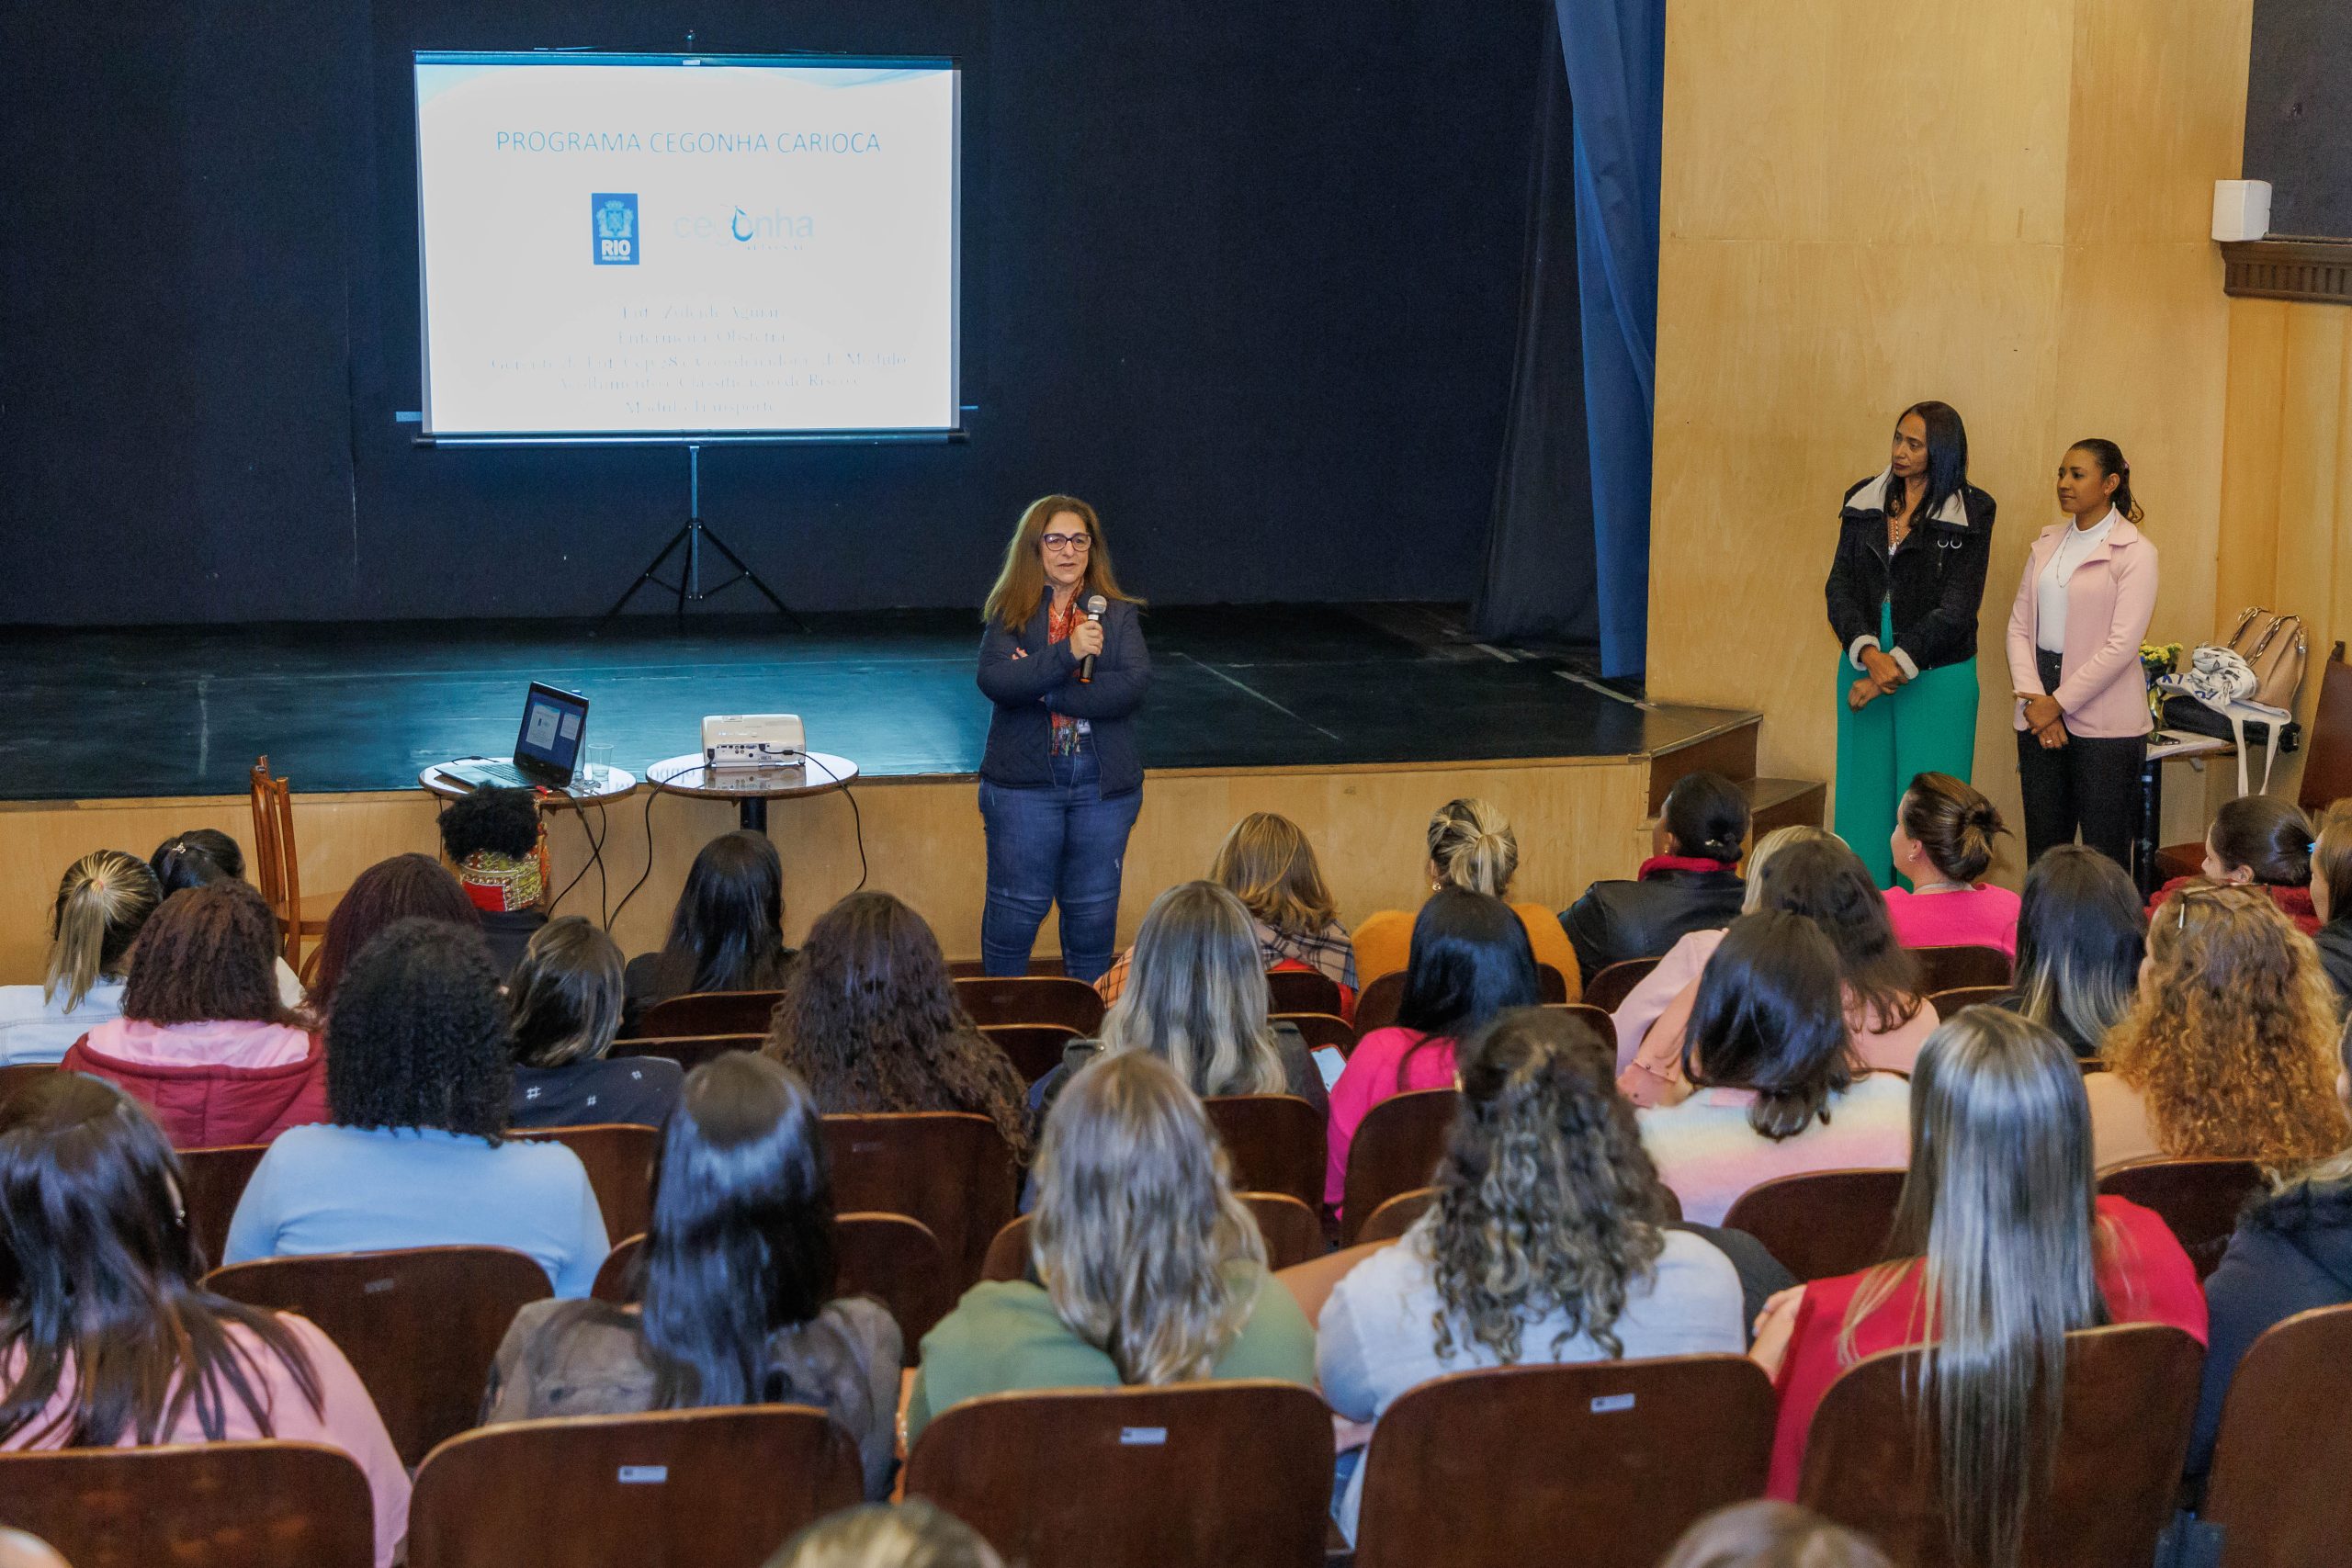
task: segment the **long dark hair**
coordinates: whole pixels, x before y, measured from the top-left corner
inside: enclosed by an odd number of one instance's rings
[[[322,1018],[331,1008],[343,976],[360,951],[379,933],[399,920],[413,918],[435,919],[478,933],[481,917],[453,874],[432,856],[411,852],[383,860],[361,872],[331,914],[315,956],[307,996],[309,1010]]]
[[[680,897],[657,969],[661,993],[667,996],[701,992],[772,989],[784,983],[789,960],[783,941],[784,894],[781,858],[764,833],[738,829],[712,839],[695,857]]]
[[[109,1083],[77,1074],[59,1073],[0,1103],[0,1366],[15,1365],[14,1380],[0,1395],[0,1441],[13,1446],[109,1447],[128,1438],[141,1445],[163,1441],[191,1413],[207,1440],[225,1438],[233,1401],[265,1438],[273,1431],[270,1393],[258,1358],[277,1356],[314,1414],[323,1409],[317,1374],[304,1348],[276,1314],[215,1296],[199,1285],[207,1266],[182,1214],[183,1172],[166,1139],[139,1104]],[[70,1376],[72,1395],[46,1420],[42,1414]],[[243,1328],[260,1342],[257,1349],[232,1340],[231,1327]]]
[[[2143,521],[2143,512],[2132,496],[2130,467],[2119,446],[2111,440],[2101,438],[2087,438],[2072,444],[2068,450],[2085,450],[2097,460],[2102,478],[2114,475],[2120,481],[2110,499],[2111,507],[2124,519],[2135,525]]]
[[[1920,417],[1926,428],[1928,452],[1925,495],[1913,521],[1915,525],[1932,518],[1948,499],[1962,492],[1967,485],[1968,445],[1963,421],[1954,409],[1941,401],[1929,400],[1914,403],[1898,415],[1897,423],[1915,413]],[[1906,486],[1902,478],[1890,474],[1881,502],[1889,518],[1902,512]]]
[[[2147,921],[2143,904],[2127,872],[2109,857],[2086,845],[2062,844],[2045,851],[2030,870],[2023,889],[2017,935],[2015,995],[2020,1014],[2061,1032],[2080,1055],[2096,1056],[2107,1032],[2126,1014],[2135,995],[2146,943]]]
[[[1837,952],[1815,922],[1785,911],[1768,909],[1736,919],[1704,965],[1685,1038],[1682,1068],[1692,1084],[1753,1090],[1748,1123],[1761,1136],[1777,1141],[1796,1135],[1829,1113],[1829,1101],[1854,1081]]]
[[[770,1357],[769,1341],[777,1329],[811,1321],[834,1294],[837,1270],[834,1209],[820,1117],[806,1088],[791,1072],[758,1055],[728,1052],[687,1075],[677,1106],[667,1120],[655,1169],[652,1213],[640,1266],[643,1334],[655,1371],[655,1409],[774,1402],[794,1397]]]
[[[1860,858],[1843,841],[1831,838],[1793,844],[1772,857],[1759,874],[1758,907],[1803,915],[1817,923],[1836,949],[1845,984],[1867,1030],[1879,1032],[1907,1023],[1922,1008],[1921,972],[1917,957],[1895,939],[1883,896]]]
[[[1511,908],[1498,897],[1451,886],[1434,893],[1419,912],[1411,933],[1405,988],[1396,1022],[1423,1035],[1399,1060],[1397,1082],[1401,1091],[1410,1060],[1425,1046],[1441,1041],[1459,1041],[1510,1008],[1537,1005],[1541,1000],[1534,959],[1524,925]]]
[[[428,1128],[500,1142],[508,1123],[512,1081],[511,1036],[495,969],[481,936],[445,921],[413,917],[387,928],[362,950],[338,988],[326,1028],[328,1100],[335,1123],[362,1128]]]
[[[163,1024],[213,1021],[290,1022],[294,1017],[280,1002],[276,979],[280,929],[263,897],[247,883],[224,880],[174,895],[147,920],[133,949],[121,1010],[124,1018]]]
[[[2309,818],[2294,802],[2266,795],[2246,795],[2227,802],[2218,810],[2208,834],[2209,844],[2226,867],[2249,869],[2256,882],[2264,886],[2308,886],[2311,881],[2313,831]]]

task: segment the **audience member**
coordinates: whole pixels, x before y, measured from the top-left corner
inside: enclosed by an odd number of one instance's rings
[[[1911,887],[1892,886],[1885,893],[1889,919],[1898,940],[1905,948],[1971,945],[1996,948],[2014,961],[2020,901],[2018,894],[1981,880],[1993,861],[1994,839],[2008,831],[1992,801],[1969,784],[1944,773],[1924,773],[1915,777],[1900,801],[1890,845],[1893,865]]]
[[[0,1065],[56,1061],[93,1027],[120,1016],[131,943],[158,908],[162,897],[153,870],[125,852],[100,850],[83,855],[65,872],[51,910],[50,941],[43,983],[0,987]]]
[[[2225,886],[2256,886],[2266,891],[2282,911],[2306,935],[2315,934],[2323,924],[2312,894],[2313,832],[2310,820],[2295,803],[2261,794],[2233,798],[2218,810],[2207,836],[2200,874],[2168,880],[2149,897],[2146,908],[2150,915],[2176,890],[2200,881]]]
[[[2312,946],[2259,888],[2194,885],[2177,889],[2152,918],[2136,1000],[2101,1048],[2107,1070],[2086,1079],[2098,1167],[2157,1157],[2233,1157],[2285,1167],[2324,1158],[2343,1147],[2348,1128],[2334,1089],[2339,1027],[2335,1000]]]
[[[1932,1372],[1920,1381],[1953,1562],[2013,1568],[2021,1551],[2027,1501],[2056,1436],[2056,1403],[2043,1396],[2064,1376],[2066,1332],[2109,1322],[2170,1324],[2203,1340],[2207,1313],[2190,1261],[2159,1215],[2120,1198],[2095,1195],[2083,1075],[2055,1034],[2002,1009],[1969,1007],[1937,1030],[1919,1061],[1912,1096],[1910,1167],[1897,1207],[1887,1262],[1863,1272],[1815,1281],[1775,1299],[1751,1353],[1774,1377],[1781,1400],[1768,1495],[1790,1500],[1797,1492],[1809,1426],[1823,1396],[1842,1370],[1875,1352],[1927,1342]]]
[[[512,1081],[511,1037],[490,957],[478,935],[442,920],[412,917],[383,931],[355,959],[338,989],[327,1027],[327,1091],[333,1123],[299,1129],[276,1142],[258,1165],[233,1214],[223,1260],[450,1245],[499,1246],[522,1251],[542,1264],[559,1297],[585,1296],[609,1247],[601,1211],[578,1156],[560,1144],[506,1141]]]
[[[1198,1096],[1289,1094],[1305,1099],[1328,1118],[1330,1097],[1317,1064],[1296,1026],[1271,1020],[1266,976],[1251,916],[1239,898],[1214,881],[1194,881],[1169,889],[1153,901],[1138,930],[1129,980],[1105,1017],[1099,1040],[1072,1042],[1061,1065],[1031,1089],[1032,1104],[1047,1108],[1069,1076],[1099,1054],[1142,1049],[1160,1055]]]
[[[1719,1507],[1687,1530],[1659,1568],[1894,1568],[1889,1559],[1870,1540],[1791,1502],[1758,1500]]]
[[[655,1168],[653,1214],[635,1271],[642,1307],[623,1307],[593,1299],[536,1303],[522,1309],[492,1364],[485,1421],[772,1403],[810,1405],[827,1412],[858,1442],[868,1498],[887,1497],[891,1484],[902,1337],[888,1311],[866,1297],[838,1298],[834,1208],[820,1116],[803,1084],[780,1066],[750,1053],[729,1053],[695,1070],[664,1129]]]
[[[1783,911],[1769,909],[1736,920],[1707,965],[1700,984],[1680,1070],[1696,1090],[1682,1100],[1639,1111],[1641,1136],[1663,1182],[1676,1192],[1686,1219],[1717,1225],[1737,1196],[1766,1179],[1813,1170],[1900,1165],[1904,1159],[1909,1089],[1901,1076],[1858,1071],[1849,1055],[1849,1012],[1842,1006],[1837,952],[1815,921]]]
[[[1721,930],[1741,912],[1746,887],[1737,869],[1750,824],[1748,802],[1737,784],[1704,771],[1683,775],[1668,792],[1653,834],[1652,855],[1640,865],[1634,879],[1597,881],[1558,918],[1575,951],[1582,985],[1589,986],[1599,970],[1617,962],[1663,955],[1693,931]]]
[[[439,816],[439,829],[444,853],[454,868],[460,886],[478,912],[498,974],[511,976],[531,939],[548,922],[545,833],[533,791],[523,788],[482,788],[447,805]]]
[[[630,960],[627,967],[628,1020],[632,1025],[648,1007],[683,994],[780,989],[795,955],[783,941],[784,896],[781,860],[765,833],[741,829],[715,837],[695,857],[677,903],[664,948]]]
[[[678,1063],[661,1057],[606,1057],[619,1026],[623,1004],[623,961],[610,937],[582,916],[565,916],[548,921],[529,940],[504,988],[514,1060],[509,1125],[525,1129],[617,1122],[660,1127],[676,1101],[683,1076]]]
[[[1427,833],[1427,873],[1434,893],[1456,889],[1505,900],[1518,867],[1520,852],[1515,833],[1497,807],[1479,798],[1452,800],[1431,816]],[[1353,935],[1359,976],[1364,984],[1408,967],[1417,917],[1400,910],[1383,910],[1368,916]],[[1568,1001],[1581,994],[1580,967],[1558,918],[1539,904],[1528,903],[1509,906],[1523,924],[1535,962],[1558,969],[1566,982]]]
[[[2341,1010],[2352,1016],[2352,798],[2331,803],[2321,818],[2312,853],[2311,891],[2316,917],[2322,923],[2314,937],[2321,961],[2338,998]]]
[[[259,893],[243,882],[223,881],[173,896],[147,922],[135,950],[119,1018],[99,1023],[65,1053],[61,1066],[109,1080],[147,1104],[175,1148],[197,1148],[268,1142],[291,1126],[327,1119],[327,1066],[319,1041],[278,997],[274,971],[280,929]]]
[[[186,1223],[181,1198],[185,1179],[170,1146],[139,1105],[110,1085],[63,1072],[0,1103],[0,1446],[11,1450],[222,1442],[262,1438],[322,1444],[349,1456],[366,1475],[372,1497],[377,1568],[394,1562],[404,1537],[411,1484],[368,1393],[335,1343],[304,1318],[236,1303],[202,1288],[207,1265]]]
[[[163,898],[181,891],[222,880],[244,880],[245,862],[243,851],[232,836],[219,829],[199,828],[187,830],[160,844],[148,861],[158,880]],[[281,953],[276,964],[277,982],[281,1000],[290,1009],[302,1006],[306,992],[300,976]]]
[[[795,1534],[768,1563],[765,1568],[1004,1568],[1001,1559],[978,1533],[956,1518],[918,1497],[892,1506],[869,1504],[841,1511]]]
[[[408,852],[380,862],[362,871],[333,910],[311,962],[307,1008],[312,1018],[322,1022],[329,1016],[342,976],[376,935],[398,921],[418,917],[440,920],[481,936],[481,915],[451,873],[431,856]]]
[[[1461,1112],[1435,1179],[1439,1197],[1397,1245],[1375,1251],[1337,1284],[1321,1313],[1317,1363],[1324,1396],[1337,1417],[1369,1429],[1405,1390],[1452,1371],[1524,1363],[1559,1363],[1746,1349],[1740,1281],[1730,1260],[1695,1235],[1666,1230],[1666,1193],[1642,1147],[1632,1111],[1614,1091],[1610,1054],[1589,1025],[1562,1011],[1534,1008],[1502,1014],[1464,1046]],[[1348,1540],[1354,1540],[1363,1477],[1351,1451],[1343,1461],[1344,1488],[1334,1512]]]
[[[1018,1158],[1026,1164],[1031,1145],[1025,1084],[1004,1053],[976,1026],[960,1003],[934,933],[919,914],[891,894],[871,891],[848,895],[818,919],[785,979],[782,998],[774,1010],[764,1054],[799,1075],[821,1114],[959,1111],[990,1117]]]
[[[1272,1281],[1256,1222],[1232,1191],[1227,1158],[1197,1100],[1165,1061],[1146,1051],[1107,1055],[1075,1075],[1046,1121],[1037,1165],[1037,1200],[1029,1229],[1029,1264],[1035,1280],[977,1284],[926,1337],[906,1417],[906,1440],[913,1446],[933,1414],[983,1394],[1026,1390],[1168,1384],[1206,1379],[1273,1379],[1311,1386],[1315,1379],[1315,1336],[1290,1293]]]
[[[2028,874],[2018,918],[2014,987],[1997,1003],[2052,1030],[2080,1059],[2096,1060],[2107,1033],[2132,1005],[2146,948],[2147,918],[2137,889],[2127,872],[2109,857],[2087,846],[2068,843],[2048,849]]]
[[[27,1532],[0,1527],[0,1568],[72,1568],[63,1557],[43,1540]]]
[[[1541,1002],[1532,952],[1517,912],[1492,897],[1449,886],[1425,902],[1414,923],[1405,989],[1396,1025],[1374,1031],[1361,1038],[1329,1095],[1326,1201],[1336,1210],[1343,1202],[1349,1147],[1360,1124],[1374,1105],[1398,1093],[1454,1086],[1456,1075],[1456,1043],[1504,1011]]]
[[[1320,973],[1339,987],[1343,1016],[1351,1016],[1358,983],[1354,949],[1323,878],[1311,843],[1295,823],[1279,815],[1260,812],[1246,816],[1228,833],[1213,862],[1208,880],[1234,893],[1249,911],[1266,970]],[[1106,1004],[1116,1001],[1125,985],[1134,953],[1132,946],[1093,984]]]
[[[1843,979],[1850,1051],[1858,1066],[1906,1072],[1939,1020],[1935,1008],[1921,996],[1917,959],[1896,942],[1884,898],[1852,850],[1832,838],[1795,843],[1778,852],[1756,876],[1759,909],[1797,914],[1813,920],[1831,941]],[[1700,988],[1694,982],[1665,1008],[1619,1078],[1620,1087],[1639,1106],[1671,1104],[1689,1091],[1684,1071],[1684,1036]]]

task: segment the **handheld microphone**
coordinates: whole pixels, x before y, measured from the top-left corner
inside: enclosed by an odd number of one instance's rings
[[[1102,595],[1098,594],[1090,596],[1085,605],[1089,622],[1099,625],[1107,608],[1107,601]],[[1080,683],[1091,683],[1093,677],[1095,656],[1091,654],[1080,660],[1077,678]]]

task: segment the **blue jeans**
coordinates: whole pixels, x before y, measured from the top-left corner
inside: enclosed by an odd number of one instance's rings
[[[1066,974],[1091,982],[1108,969],[1113,959],[1125,849],[1141,804],[1140,787],[1107,800],[1099,794],[1099,761],[1091,750],[1052,759],[1053,784],[1039,788],[1007,788],[981,780],[978,799],[987,838],[987,890],[980,934],[984,969],[991,976],[1026,974],[1031,952],[1046,912],[1059,903],[1059,932]]]

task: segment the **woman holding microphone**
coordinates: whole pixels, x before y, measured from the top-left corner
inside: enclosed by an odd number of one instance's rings
[[[1840,512],[1840,535],[1826,591],[1828,622],[1840,645],[1835,829],[1861,857],[1879,887],[1894,883],[1890,841],[1898,805],[1909,781],[1921,773],[1941,773],[1966,784],[1972,773],[1977,705],[1976,629],[1996,508],[1993,496],[1967,483],[1967,440],[1961,416],[1944,402],[1913,404],[1898,418],[1887,469],[1849,488]]]
[[[2140,653],[2158,592],[2157,550],[2136,527],[2143,514],[2132,495],[2129,467],[2116,443],[2094,437],[2069,447],[2057,471],[2056,497],[2067,521],[2045,529],[2034,542],[2010,616],[2006,643],[2018,713],[2016,719],[2028,863],[2053,845],[2080,840],[2128,869],[2140,806],[2139,777],[2151,720]]]
[[[1119,589],[1093,507],[1058,493],[1035,501],[1024,511],[986,605],[977,682],[994,705],[980,773],[979,803],[987,838],[987,886],[981,933],[983,965],[990,976],[1023,975],[1042,919],[1057,902],[1065,972],[1091,983],[1111,965],[1125,844],[1140,807],[1142,770],[1131,723],[1149,682],[1149,663],[1136,613],[1142,604]]]

